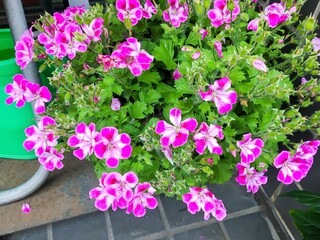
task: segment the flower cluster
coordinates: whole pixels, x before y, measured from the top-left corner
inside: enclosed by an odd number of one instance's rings
[[[61,150],[59,153],[58,150],[54,148],[58,143],[59,136],[56,136],[54,129],[51,129],[56,125],[56,121],[52,118],[48,116],[43,116],[38,123],[38,126],[33,125],[25,129],[25,133],[27,138],[23,143],[24,148],[28,151],[35,150],[35,153],[38,158],[39,162],[43,165],[46,170],[52,171],[55,169],[63,169],[63,164],[61,161],[64,157]]]
[[[24,106],[26,102],[34,102],[34,106],[36,114],[41,114],[45,112],[45,103],[51,101],[51,94],[46,86],[40,86],[39,84],[33,83],[26,79],[24,77],[22,74],[16,74],[13,78],[13,83],[7,84],[5,88],[5,92],[10,96],[6,100],[6,104],[11,104],[16,101],[16,107],[20,108]]]
[[[90,198],[95,199],[95,206],[102,211],[119,208],[138,217],[145,215],[146,208],[153,209],[157,206],[157,200],[152,196],[155,192],[182,198],[191,214],[204,210],[206,220],[212,215],[220,221],[226,216],[226,210],[221,200],[217,199],[205,186],[209,183],[222,183],[230,179],[237,172],[236,181],[250,192],[255,193],[268,181],[265,174],[272,165],[280,169],[278,180],[287,184],[301,180],[308,173],[320,141],[311,141],[301,144],[292,156],[288,137],[296,132],[311,129],[319,134],[319,110],[306,117],[301,110],[319,99],[319,84],[320,66],[317,59],[320,52],[320,41],[314,32],[317,21],[311,17],[298,22],[301,4],[286,0],[263,7],[259,2],[251,0],[182,1],[176,0],[112,0],[104,5],[97,4],[86,11],[83,7],[71,7],[60,13],[46,14],[34,22],[33,26],[22,35],[15,48],[17,64],[23,69],[31,60],[41,61],[40,71],[48,66],[52,71],[48,79],[55,98],[51,100],[51,94],[47,87],[31,83],[20,74],[16,75],[5,90],[9,96],[5,102],[21,107],[27,102],[35,101],[35,109],[38,114],[43,114],[38,126],[31,126],[25,130],[27,137],[23,144],[28,151],[34,150],[41,164],[49,170],[62,168],[63,153],[70,150],[78,160],[89,159],[98,174],[103,172],[99,186],[90,191]],[[280,142],[288,143],[289,149],[278,154],[278,146]],[[296,35],[290,33],[285,27],[293,23],[297,30]],[[33,28],[40,32],[37,39],[33,39]],[[297,79],[302,79],[300,86]]]
[[[222,201],[216,198],[215,195],[206,188],[191,187],[189,188],[190,192],[187,193],[182,195],[183,199],[183,202],[187,204],[188,211],[192,214],[194,214],[202,210],[204,211],[204,219],[207,221],[212,213],[213,218],[214,216],[217,220],[222,221],[226,216],[226,212],[227,212],[224,206]]]
[[[76,134],[69,137],[68,142],[69,146],[77,149],[73,151],[74,156],[81,160],[83,160],[86,156],[90,155],[94,152],[95,156],[100,159],[105,159],[107,167],[114,168],[119,165],[119,159],[127,159],[131,156],[132,148],[130,144],[131,140],[130,136],[128,134],[124,133],[119,134],[117,129],[113,127],[106,127],[102,128],[100,132],[96,132],[96,128],[94,123],[90,123],[88,127],[85,123],[79,123],[74,130]]]
[[[306,176],[311,167],[313,163],[313,157],[317,152],[318,148],[320,145],[320,140],[315,140],[313,141],[309,141],[305,142],[298,146],[296,153],[291,157],[290,151],[282,151],[274,160],[274,166],[280,170],[277,179],[285,184],[290,184],[294,181],[299,182]]]
[[[228,1],[226,0],[215,0],[214,3],[214,8],[209,10],[208,13],[208,17],[211,21],[211,25],[217,28],[224,24],[228,24],[226,25],[226,29],[229,23],[230,25],[230,22],[235,20],[237,16],[240,12],[240,8],[237,0],[232,0],[233,2],[233,10],[232,8],[228,6]]]
[[[156,198],[152,196],[155,192],[155,190],[150,184],[146,182],[138,184],[138,178],[135,173],[131,172],[126,172],[123,176],[115,171],[110,173],[103,173],[99,181],[100,182],[99,187],[96,187],[89,191],[89,195],[90,199],[95,199],[95,207],[102,211],[106,211],[111,206],[114,211],[118,208],[123,209],[127,208],[126,213],[130,214],[132,212],[135,217],[143,217],[146,213],[146,208],[150,209],[154,209],[157,207],[158,203]],[[134,191],[131,189],[135,188]]]

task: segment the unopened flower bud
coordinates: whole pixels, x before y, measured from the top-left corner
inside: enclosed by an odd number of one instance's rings
[[[180,79],[182,76],[182,75],[179,70],[178,67],[174,70],[173,75],[173,79],[176,80]]]
[[[193,60],[197,60],[201,55],[201,53],[199,52],[194,52],[196,53],[192,54],[192,58]]]
[[[269,71],[268,70],[266,65],[263,60],[259,59],[257,59],[252,62],[253,67],[254,67],[259,70],[265,72]]]
[[[119,111],[121,106],[121,104],[118,98],[113,98],[111,104],[111,109],[114,111]]]

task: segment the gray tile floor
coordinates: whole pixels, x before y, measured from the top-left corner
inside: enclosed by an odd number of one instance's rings
[[[203,213],[191,214],[186,210],[186,206],[183,202],[160,195],[158,198],[159,206],[154,210],[148,210],[146,216],[142,218],[136,218],[131,215],[127,215],[124,210],[101,212],[95,212],[69,219],[14,233],[3,238],[6,240],[98,240],[129,240],[133,239],[150,240],[160,239],[163,240],[199,240],[230,239],[241,240],[260,239],[258,240],[280,239],[276,231],[270,221],[265,215],[265,208],[257,204],[252,194],[247,193],[245,188],[238,185],[234,180],[222,185],[210,185],[209,187],[215,194],[218,198],[223,199],[228,212],[226,219],[222,222],[218,222],[213,218],[206,221],[203,220]]]

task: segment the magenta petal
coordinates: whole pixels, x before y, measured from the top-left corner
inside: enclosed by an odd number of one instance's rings
[[[188,138],[188,134],[187,134],[180,132],[179,132],[175,138],[172,144],[173,147],[175,148],[179,147],[183,145],[187,142]]]
[[[110,159],[106,159],[106,165],[111,168],[115,168],[117,167],[119,163],[119,159],[115,158],[108,158]]]
[[[192,194],[188,193],[182,195],[182,199],[184,203],[188,203],[192,198]]]
[[[200,211],[200,206],[195,202],[189,202],[187,206],[188,206],[188,210],[191,214],[195,214],[195,213]]]
[[[203,139],[195,141],[196,146],[196,150],[199,154],[203,154],[206,147],[206,141]]]
[[[80,134],[85,134],[86,126],[87,128],[86,124],[81,122],[81,123],[78,124],[75,129],[75,133]]]
[[[120,140],[123,144],[130,144],[131,140],[130,136],[128,134],[124,133],[121,133],[123,134],[119,134],[121,135]]]
[[[288,151],[282,151],[274,160],[274,166],[277,168],[283,167],[282,166],[286,161],[290,159],[290,152]]]
[[[23,143],[23,147],[28,151],[30,151],[34,149],[35,143],[35,142],[27,140],[26,139]]]
[[[102,192],[102,189],[99,187],[98,187],[91,189],[89,192],[89,198],[91,199],[96,198],[100,196]]]
[[[76,147],[80,142],[80,141],[76,135],[72,135],[74,136],[71,136],[68,140],[67,144],[71,147]]]
[[[126,146],[121,149],[121,157],[124,159],[128,159],[131,155],[132,151],[132,147],[129,145]]]
[[[102,137],[103,137],[109,140],[110,141],[118,134],[118,130],[116,128],[112,127],[106,127],[102,129],[101,128],[101,133]]]
[[[73,151],[73,155],[79,159],[79,160],[83,160],[86,156],[84,153],[84,152],[81,148]]]
[[[185,120],[181,123],[181,127],[186,129],[191,132],[195,132],[194,131],[196,128],[198,124],[197,120],[193,118],[189,118]]]
[[[142,204],[140,203],[138,203],[134,209],[133,207],[133,213],[135,217],[142,217],[146,214],[146,210]]]
[[[161,134],[165,131],[166,127],[166,122],[162,120],[158,122],[156,126],[155,131],[157,134]]]
[[[157,199],[154,197],[149,197],[146,199],[149,209],[155,209],[158,205]]]
[[[105,199],[98,199],[100,200],[96,200],[95,203],[95,207],[101,211],[106,211],[108,209],[107,200]]]
[[[97,158],[102,159],[103,159],[105,154],[107,150],[107,146],[104,145],[103,142],[99,142],[101,143],[96,144],[94,148],[94,152]]]
[[[125,174],[124,173],[124,177],[127,183],[129,183],[133,185],[136,185],[138,183],[138,179],[137,175],[133,172],[129,172]]]
[[[138,186],[136,188],[136,192],[139,192],[137,193],[142,192],[143,192],[147,190],[151,185],[150,183],[145,182],[143,183],[138,184]]]

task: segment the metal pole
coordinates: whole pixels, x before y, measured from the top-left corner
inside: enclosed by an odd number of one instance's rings
[[[2,205],[22,199],[31,194],[35,191],[45,182],[48,177],[50,172],[44,169],[43,165],[40,165],[36,173],[26,182],[14,188],[2,191],[0,191],[0,205]],[[18,40],[25,30],[29,29],[28,28],[21,0],[4,0],[4,7],[13,38],[15,42]],[[40,84],[40,80],[35,63],[31,61],[23,71],[25,78],[32,82]],[[37,124],[40,117],[34,112],[34,106],[32,103],[32,107],[35,117]]]
[[[8,21],[14,41],[14,42],[18,41],[23,32],[28,29],[27,23],[25,17],[24,10],[22,5],[21,0],[3,0],[4,6]],[[27,79],[32,82],[40,84],[41,83],[37,69],[37,68],[34,62],[30,62],[22,71],[26,79]]]

